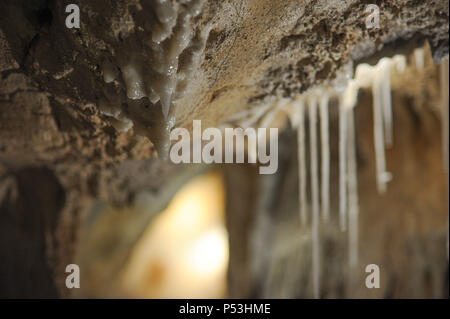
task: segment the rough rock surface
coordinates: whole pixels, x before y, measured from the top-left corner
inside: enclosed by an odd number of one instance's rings
[[[193,119],[203,119],[206,125],[217,125],[252,103],[270,95],[294,96],[310,87],[333,77],[336,71],[351,59],[360,60],[399,43],[428,40],[437,61],[448,52],[448,1],[380,1],[380,29],[366,29],[366,1],[249,1],[231,0],[227,1],[208,1],[203,5],[202,13],[191,22],[190,45],[179,55],[177,69],[179,73],[189,68],[195,68],[175,89],[179,96],[174,96],[173,115],[177,126],[190,126]],[[157,56],[162,53],[152,46],[155,30],[154,21],[158,16],[158,5],[145,5],[137,0],[120,2],[110,1],[80,1],[81,29],[69,29],[65,27],[65,1],[41,1],[2,3],[4,17],[0,25],[16,64],[42,88],[60,98],[67,97],[78,103],[100,105],[105,102],[120,110],[121,115],[132,120],[138,133],[148,136],[156,146],[163,144],[167,136],[165,123],[160,103],[152,104],[152,98],[130,99],[127,93],[127,76],[125,66],[132,64],[148,73],[154,72],[155,66],[140,65],[166,62]],[[176,26],[166,41],[169,47],[178,44]],[[196,48],[196,38],[206,37],[204,47]],[[193,62],[194,50],[201,50],[201,58],[197,63]],[[112,73],[113,81],[104,81],[105,73]],[[160,82],[167,79],[152,77],[147,82]]]

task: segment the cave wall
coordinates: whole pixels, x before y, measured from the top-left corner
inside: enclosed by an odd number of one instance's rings
[[[124,52],[130,51],[152,58],[143,45],[142,30],[148,17],[154,14],[151,8],[137,9],[142,1],[79,1],[82,24],[81,29],[68,29],[64,26],[66,1],[37,0],[29,1],[6,0],[0,3],[0,216],[2,232],[1,256],[6,262],[0,267],[1,295],[35,297],[67,297],[71,294],[64,286],[65,266],[74,261],[82,227],[93,203],[100,200],[128,206],[141,191],[157,193],[174,171],[157,160],[159,132],[164,123],[159,109],[136,105],[127,97],[125,84],[121,77],[113,83],[104,83],[102,66],[105,59],[118,64]],[[198,33],[211,27],[191,82],[192,90],[180,98],[175,115],[175,125],[190,128],[193,119],[202,119],[206,125],[217,126],[240,111],[263,102],[269,97],[293,96],[316,84],[324,83],[334,77],[336,70],[352,58],[358,61],[415,46],[428,40],[435,62],[448,55],[448,1],[375,1],[382,10],[381,29],[365,30],[364,23],[366,1],[315,1],[229,0],[224,1],[206,1],[201,15],[194,21],[193,30]],[[397,137],[408,136],[408,141],[418,141],[413,153],[395,153],[397,157],[387,159],[392,164],[404,157],[412,161],[411,171],[435,192],[423,193],[427,200],[411,206],[428,209],[427,203],[445,203],[441,196],[442,185],[434,172],[419,170],[419,162],[438,171],[438,131],[430,133],[432,144],[422,141],[421,125],[405,124],[405,131],[397,129]],[[267,270],[245,267],[233,259],[230,274],[230,282],[239,281],[242,274],[246,272],[245,289],[239,293],[232,287],[230,295],[260,296],[277,294],[271,283],[265,283],[249,276],[265,276]],[[99,101],[112,94],[119,108],[135,121],[135,127],[126,133],[115,130],[115,119],[99,111]],[[230,221],[230,232],[246,234],[258,243],[260,234],[249,226],[257,222],[244,215],[245,224]],[[413,192],[424,192],[420,189],[406,189],[392,184],[393,192],[386,195],[386,207],[402,196],[414,200]],[[294,183],[295,167],[288,164],[275,178],[279,183]],[[373,185],[373,168],[360,167],[361,185]],[[242,258],[258,265],[259,257],[232,249]],[[293,288],[284,293],[290,296],[307,296],[307,288],[299,292]],[[406,99],[418,99],[432,89],[412,92]],[[289,157],[295,141],[288,137],[285,157]],[[429,123],[421,113],[413,112],[416,123]],[[294,218],[295,194],[289,196],[292,206],[287,218]],[[251,196],[256,197],[257,182],[248,181]],[[36,269],[38,281],[25,279],[31,269]],[[372,138],[363,134],[359,145],[370,145]],[[276,257],[272,264],[270,271],[278,271]],[[368,217],[376,212],[368,205]],[[369,117],[362,116],[362,123],[370,122]],[[366,192],[370,203],[373,189]],[[330,296],[341,294],[330,288]],[[433,221],[442,227],[440,216]],[[435,206],[429,211],[440,211],[442,207]],[[429,228],[421,220],[425,234]],[[426,251],[429,244],[418,244]],[[398,162],[400,173],[405,167]],[[372,156],[362,158],[370,163]],[[285,182],[286,174],[293,181]],[[257,209],[248,206],[247,212]],[[244,174],[252,174],[247,167]],[[293,194],[294,188],[285,186]],[[422,151],[433,146],[429,152]]]

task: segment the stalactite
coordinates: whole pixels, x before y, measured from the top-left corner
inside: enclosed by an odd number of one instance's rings
[[[356,141],[354,117],[354,108],[350,108],[348,111],[348,122],[347,127],[348,141],[347,139],[348,147],[348,182],[349,204],[349,263],[351,270],[355,269],[358,263],[358,221],[359,217],[358,196],[357,168],[356,147]]]
[[[384,132],[386,146],[389,148],[393,146],[393,112],[392,108],[391,85],[391,60],[386,58],[381,60],[378,67],[380,71],[381,81],[381,90],[383,110]]]
[[[392,58],[392,62],[396,69],[396,71],[402,74],[406,71],[407,62],[406,61],[406,57],[403,55],[396,55]]]
[[[309,125],[310,143],[310,164],[311,186],[312,208],[313,215],[319,215],[319,191],[318,168],[318,161],[317,138],[317,101],[315,97],[309,100],[308,107],[310,126]]]
[[[319,219],[319,196],[318,163],[317,136],[317,101],[315,95],[309,99],[308,107],[309,119],[310,154],[311,195],[312,209],[312,265],[313,277],[314,297],[319,299],[320,293],[320,266]]]
[[[306,180],[307,176],[306,171],[306,159],[305,155],[306,151],[305,144],[305,124],[304,111],[305,107],[304,102],[301,98],[296,101],[297,110],[298,114],[298,129],[297,133],[298,143],[298,148],[299,184],[299,198],[300,216],[302,225],[306,225],[307,221],[307,209],[306,186]]]
[[[329,221],[329,196],[330,188],[329,184],[330,178],[330,164],[329,131],[329,121],[328,108],[329,96],[327,92],[325,92],[321,98],[320,103],[320,117],[321,139],[321,197],[322,217],[324,221]]]
[[[421,71],[422,70],[424,69],[425,65],[425,52],[424,48],[418,48],[414,50],[414,56],[416,68]]]
[[[381,85],[382,79],[380,76],[379,72],[376,72],[372,85],[373,105],[374,138],[375,152],[376,162],[377,184],[378,191],[381,193],[385,193],[387,189],[387,185],[386,184],[389,180],[389,173],[386,172],[385,147],[383,129],[383,113],[381,97]]]
[[[339,110],[339,170],[340,180],[339,184],[340,200],[340,227],[342,231],[347,230],[347,212],[348,208],[347,197],[348,197],[347,190],[348,177],[347,173],[349,160],[348,155],[348,145],[347,141],[348,129],[348,120],[347,122],[348,113],[356,106],[357,100],[357,96],[359,87],[356,81],[352,79],[348,81],[347,86],[340,99]]]
[[[341,97],[339,107],[339,199],[340,197],[339,205],[340,227],[342,231],[345,231],[347,227],[346,219],[347,217],[347,192],[346,188],[347,184],[346,167],[347,162],[346,153],[346,139],[347,123],[346,108],[344,102],[344,97]]]

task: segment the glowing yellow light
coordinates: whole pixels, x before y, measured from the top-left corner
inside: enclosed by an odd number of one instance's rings
[[[223,183],[220,174],[212,173],[195,178],[184,186],[174,197],[167,209],[158,215],[145,233],[133,252],[123,278],[124,285],[131,295],[136,297],[153,298],[213,298],[224,297],[226,272],[228,263],[228,239],[224,224],[225,199]]]
[[[193,271],[195,271],[204,276],[224,272],[228,258],[227,249],[228,251],[227,238],[224,227],[218,227],[206,233],[194,242],[190,251],[190,263]]]

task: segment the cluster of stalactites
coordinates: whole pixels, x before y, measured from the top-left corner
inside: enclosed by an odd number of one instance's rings
[[[353,65],[347,65],[330,85],[311,89],[294,99],[279,99],[236,115],[234,119],[243,128],[257,125],[261,127],[270,127],[279,111],[287,113],[293,126],[297,129],[299,181],[299,214],[302,225],[312,225],[312,263],[314,296],[318,298],[320,294],[320,218],[326,223],[330,217],[330,150],[329,119],[329,100],[334,99],[338,100],[339,116],[339,226],[342,231],[348,230],[349,256],[349,269],[354,269],[358,264],[358,221],[359,215],[355,125],[354,118],[354,108],[357,104],[358,93],[360,89],[371,89],[373,99],[373,129],[377,188],[380,193],[385,193],[392,174],[386,169],[385,149],[393,146],[394,140],[392,99],[391,98],[391,71],[401,74],[406,71],[407,61],[406,56],[398,55],[391,58],[383,58],[375,65],[359,64],[353,74]],[[440,65],[443,112],[443,149],[445,166],[448,171],[448,58]],[[415,66],[420,72],[425,66],[424,48],[419,48],[414,53]],[[307,167],[306,148],[309,137],[309,167]],[[308,131],[306,131],[306,121],[310,122]],[[309,199],[307,192],[308,185],[311,191]]]
[[[171,110],[176,103],[176,100],[184,96],[187,92],[187,83],[199,62],[210,28],[206,28],[200,32],[195,32],[193,26],[193,18],[200,13],[204,0],[185,0],[181,1],[161,0],[153,0],[148,3],[155,18],[143,27],[148,31],[149,36],[144,41],[145,54],[138,52],[119,52],[117,66],[106,60],[102,66],[103,78],[106,83],[112,83],[120,74],[125,85],[128,100],[139,100],[143,98],[148,98],[152,105],[160,107],[166,121],[171,114]],[[108,101],[100,101],[99,108],[101,112],[116,119],[114,125],[118,130],[125,131],[129,130],[133,125],[132,121],[124,114],[120,106]],[[186,58],[182,66],[178,63],[183,52]]]
[[[320,239],[319,235],[320,227],[320,215],[325,222],[329,221],[330,211],[329,203],[330,181],[330,161],[328,101],[332,98],[337,98],[339,111],[339,224],[341,231],[348,230],[349,254],[349,264],[352,269],[358,265],[358,219],[359,215],[355,127],[354,120],[354,108],[357,104],[358,91],[362,88],[371,88],[373,95],[374,133],[377,175],[377,187],[381,193],[385,192],[392,175],[386,171],[385,148],[393,145],[393,122],[390,81],[391,69],[396,67],[398,72],[404,72],[406,65],[406,59],[402,56],[397,56],[393,58],[382,58],[376,66],[364,64],[359,64],[353,77],[351,73],[346,72],[338,78],[339,82],[325,88],[315,88],[305,93],[296,100],[295,116],[292,121],[298,129],[299,189],[300,213],[301,220],[305,225],[311,213],[312,241],[312,262],[314,295],[317,299],[320,295]],[[306,109],[309,115],[310,181],[311,197],[308,202],[306,191],[307,185],[306,159],[305,154],[306,136],[304,120]],[[320,111],[320,147],[317,138],[317,107]],[[317,165],[321,162],[320,175],[321,179],[319,184],[319,171]],[[318,147],[321,148],[321,160],[318,159]],[[308,209],[307,202],[311,203],[311,209]]]
[[[375,65],[359,64],[353,74],[353,65],[349,64],[344,67],[333,82],[326,86],[312,88],[293,100],[284,98],[271,100],[264,104],[237,114],[228,121],[243,128],[255,126],[268,128],[274,125],[275,119],[282,111],[288,115],[293,126],[297,129],[299,182],[299,213],[302,226],[311,225],[312,235],[312,262],[313,294],[317,299],[320,295],[320,218],[326,223],[330,218],[330,147],[329,118],[329,100],[334,99],[338,100],[339,116],[339,226],[342,231],[348,231],[348,262],[351,271],[358,266],[358,224],[359,214],[355,124],[354,109],[358,101],[358,93],[360,89],[368,89],[372,91],[373,105],[373,130],[377,188],[380,194],[387,192],[387,186],[392,177],[386,166],[385,149],[394,146],[394,129],[391,89],[391,72],[404,73],[407,66],[407,58],[402,55],[397,55],[392,58],[383,58]],[[444,162],[448,173],[448,143],[449,139],[448,108],[449,93],[448,58],[440,66],[441,80]],[[420,71],[425,68],[425,57],[424,48],[419,48],[414,53],[415,68]],[[307,164],[307,138],[309,138],[309,168]],[[310,190],[310,199],[307,192],[308,185]],[[309,124],[309,130],[307,131],[307,120]]]

